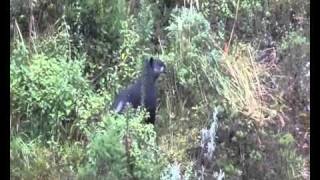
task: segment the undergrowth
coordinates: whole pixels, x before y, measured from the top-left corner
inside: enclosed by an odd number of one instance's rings
[[[58,19],[45,30],[26,29],[27,20],[17,15],[25,13],[24,2],[13,2],[12,40],[10,46],[10,177],[14,179],[217,179],[308,179],[308,157],[300,151],[306,149],[304,140],[308,141],[310,100],[309,89],[305,87],[310,81],[309,66],[309,43],[308,30],[303,30],[308,24],[308,12],[305,4],[299,8],[300,1],[292,2],[287,7],[283,2],[273,1],[266,3],[259,1],[192,1],[181,2],[175,1],[89,1],[66,1],[65,7],[50,1],[30,3],[32,8],[45,8],[27,12],[40,22],[53,12]],[[158,83],[159,104],[155,125],[142,122],[147,115],[143,109],[129,110],[123,114],[113,114],[109,108],[116,93],[139,75],[143,58],[156,55],[166,63],[168,73]],[[295,15],[292,20],[279,10],[281,5]],[[269,14],[278,14],[279,18],[275,19]],[[267,40],[261,40],[265,35]]]

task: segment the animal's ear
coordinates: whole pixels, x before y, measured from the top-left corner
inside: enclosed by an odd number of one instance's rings
[[[150,65],[152,66],[154,62],[154,61],[153,57],[150,57],[149,62]]]

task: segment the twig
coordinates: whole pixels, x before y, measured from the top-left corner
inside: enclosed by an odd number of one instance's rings
[[[228,52],[230,45],[234,32],[235,25],[237,21],[238,16],[239,4],[240,0],[237,1],[236,13],[235,18],[232,29],[228,43],[227,48],[226,54],[228,54]]]
[[[161,41],[160,36],[158,36],[159,45],[160,45],[161,52],[163,55],[164,50],[163,52],[163,47]]]
[[[13,21],[15,21],[15,25],[17,29],[19,36],[22,42],[23,45],[24,43],[23,36],[22,35],[19,27],[16,19]]]
[[[108,66],[105,66],[101,72],[95,77],[90,81],[95,85],[96,84],[98,79],[106,72],[108,71]]]

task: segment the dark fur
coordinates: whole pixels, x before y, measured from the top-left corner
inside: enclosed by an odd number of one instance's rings
[[[163,62],[158,59],[151,58],[144,61],[144,65],[143,72],[140,78],[137,79],[134,84],[132,84],[127,88],[123,90],[119,93],[112,106],[112,109],[119,113],[123,111],[127,105],[127,103],[131,104],[133,108],[138,108],[136,107],[143,105],[146,109],[148,113],[149,111],[150,116],[147,122],[154,124],[155,120],[156,110],[157,105],[156,100],[157,100],[155,83],[157,79],[161,73],[165,73],[166,68]],[[143,104],[140,103],[143,102]]]

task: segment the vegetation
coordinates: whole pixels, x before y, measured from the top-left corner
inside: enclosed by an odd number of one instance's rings
[[[310,89],[310,50],[310,20],[310,1],[245,0],[239,1],[218,0],[190,1],[166,0],[114,0],[104,1],[92,0],[82,1],[60,0],[56,1],[10,0],[10,164],[10,178],[16,179],[220,179],[309,179]],[[143,123],[147,115],[143,108],[134,111],[130,109],[124,115],[115,114],[108,109],[118,91],[139,75],[143,59],[150,56],[157,56],[165,62],[168,70],[166,75],[160,77],[158,85],[160,101],[155,125]]]

